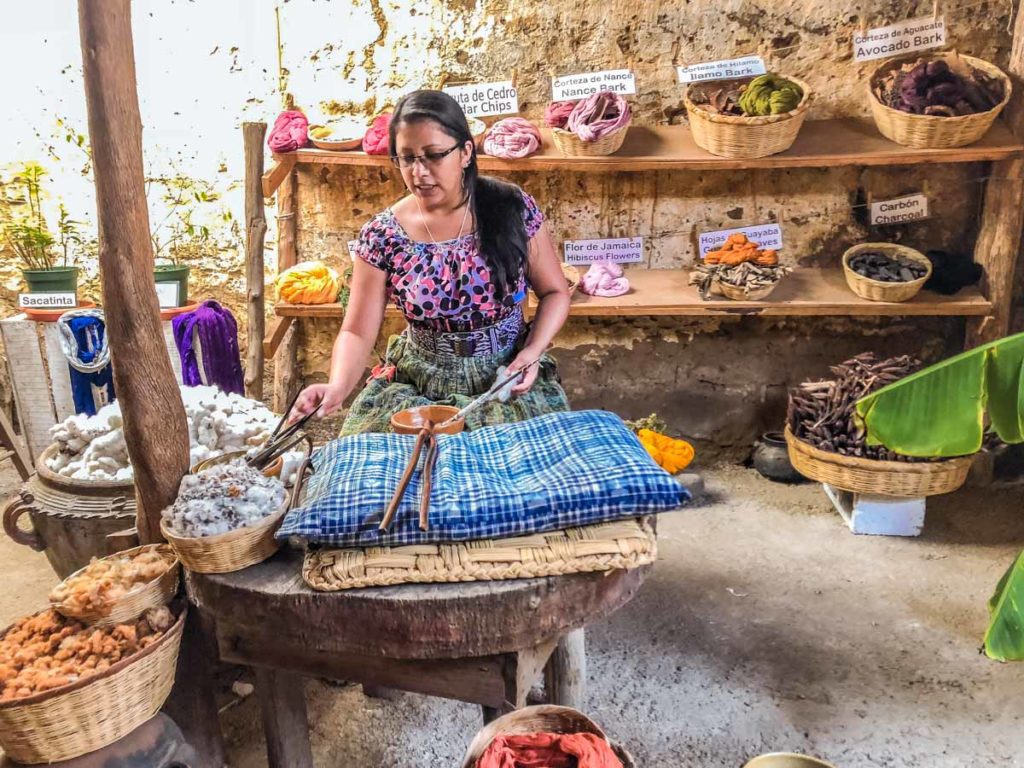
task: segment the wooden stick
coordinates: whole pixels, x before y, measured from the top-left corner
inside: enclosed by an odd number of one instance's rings
[[[422,473],[422,484],[419,517],[419,526],[422,531],[427,531],[429,527],[429,512],[430,496],[432,487],[433,467],[436,460],[438,445],[437,437],[433,430],[435,426],[429,420],[424,427],[429,433],[427,440],[428,446]]]
[[[294,154],[274,155],[274,162],[270,169],[263,174],[262,181],[262,189],[264,197],[271,197],[281,184],[290,173],[296,164],[296,157]]]
[[[379,526],[378,530],[383,531],[387,530],[398,508],[417,465],[424,441],[429,439],[430,431],[425,427],[418,434],[414,444],[411,456]]]
[[[124,435],[135,478],[138,507],[137,526],[141,543],[160,541],[159,523],[161,511],[173,502],[189,463],[189,438],[184,408],[164,342],[153,275],[154,262],[144,184],[140,117],[138,103],[129,0],[80,1],[79,21],[90,140],[95,171],[101,275],[106,327],[113,360],[113,377],[124,420]]]
[[[278,274],[297,263],[296,234],[297,229],[295,195],[295,173],[293,169],[287,174],[278,190]]]
[[[247,346],[245,376],[245,396],[262,401],[265,358],[262,344],[265,328],[264,284],[265,277],[264,256],[265,236],[267,228],[262,190],[262,173],[264,161],[263,144],[267,125],[261,122],[245,122],[243,126],[243,135],[245,166],[246,267],[247,301]]]
[[[265,358],[273,358],[282,342],[287,332],[295,318],[278,316],[272,320],[271,326],[268,332],[266,332],[263,341],[263,347]]]

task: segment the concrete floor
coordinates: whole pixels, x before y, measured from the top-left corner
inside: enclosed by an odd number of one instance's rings
[[[1023,489],[967,490],[930,502],[924,535],[918,539],[855,537],[845,528],[817,486],[777,486],[740,467],[706,472],[709,497],[701,506],[660,519],[660,561],[637,598],[620,612],[588,629],[589,714],[629,748],[644,768],[738,768],[752,755],[773,750],[794,750],[823,756],[841,768],[896,767],[1024,766],[1024,665],[998,665],[977,653],[986,622],[986,602],[1000,575],[1024,544]],[[312,737],[317,766],[455,767],[481,722],[478,708],[404,693],[392,701],[366,699],[357,686],[308,683]],[[54,579],[43,557],[3,539],[0,543],[5,588],[0,594],[0,625],[41,606]],[[227,707],[223,714],[232,766],[265,766],[257,703],[250,697]],[[0,492],[17,485],[11,472],[0,473]]]

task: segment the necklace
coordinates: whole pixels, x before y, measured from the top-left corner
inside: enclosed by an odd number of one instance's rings
[[[438,242],[434,236],[428,225],[423,211],[417,198],[413,196],[414,201],[420,214],[421,222],[432,241],[435,246],[439,246]],[[468,216],[471,205],[471,198],[466,204],[466,209],[463,218],[456,240],[461,239]]]

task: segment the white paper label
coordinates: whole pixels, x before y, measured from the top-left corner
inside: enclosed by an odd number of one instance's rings
[[[903,223],[928,218],[929,214],[928,198],[923,194],[916,194],[898,198],[870,203],[870,224],[877,225]]]
[[[583,99],[599,91],[609,91],[624,95],[636,95],[636,83],[634,73],[626,69],[621,69],[564,76],[552,79],[552,100],[557,101]]]
[[[782,250],[783,242],[781,225],[777,223],[767,223],[767,224],[701,233],[699,237],[699,245],[700,257],[704,258],[708,252],[719,249],[732,234],[741,233],[763,250]]]
[[[856,61],[869,61],[908,52],[943,46],[946,41],[946,30],[943,16],[911,19],[887,26],[868,30],[866,35],[861,35],[859,30],[853,34],[853,43],[854,57]]]
[[[155,284],[160,308],[173,308],[178,306],[178,298],[179,284],[176,282],[159,282]]]
[[[564,259],[568,264],[585,265],[605,261],[620,263],[635,263],[643,261],[643,238],[639,237],[629,238],[600,239],[564,241]]]
[[[517,90],[513,86],[511,80],[505,81],[446,87],[442,90],[458,102],[468,117],[514,114],[519,111]]]
[[[29,293],[19,294],[18,303],[19,308],[40,309],[74,309],[78,305],[76,292],[56,292],[54,293]]]
[[[754,55],[741,58],[709,62],[688,66],[677,66],[677,75],[679,83],[688,83],[724,79],[731,79],[754,76],[767,73],[766,66],[762,57]]]

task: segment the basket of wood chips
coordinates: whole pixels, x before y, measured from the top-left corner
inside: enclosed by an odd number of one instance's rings
[[[101,559],[96,559],[64,580],[52,590],[49,597],[52,607],[65,617],[77,620],[89,625],[111,626],[132,621],[148,610],[169,603],[177,593],[179,582],[179,560],[170,546],[159,544],[136,547]]]
[[[159,712],[172,689],[186,612],[184,602],[150,609],[138,620],[107,627],[89,627],[49,609],[14,623],[0,635],[0,747],[9,759],[24,764],[46,764],[75,758],[102,748],[124,737]]]

